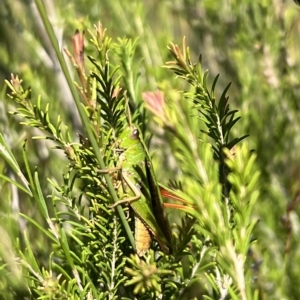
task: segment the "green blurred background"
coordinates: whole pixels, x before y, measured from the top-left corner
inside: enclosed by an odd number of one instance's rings
[[[255,210],[255,217],[260,218],[255,237],[258,241],[250,254],[256,256],[258,280],[268,299],[300,299],[300,242],[299,201],[296,196],[300,186],[300,9],[293,1],[271,0],[258,1],[246,0],[218,1],[212,0],[134,1],[48,0],[45,4],[61,46],[71,49],[71,38],[76,29],[87,30],[100,21],[114,40],[120,37],[139,38],[136,60],[136,65],[140,72],[139,93],[159,88],[173,90],[182,88],[180,81],[170,77],[169,72],[162,68],[163,63],[169,60],[167,46],[170,41],[180,45],[184,35],[195,63],[201,53],[204,69],[209,69],[211,83],[216,75],[220,73],[219,86],[221,92],[228,83],[233,82],[229,91],[231,109],[236,107],[242,117],[235,129],[236,137],[250,133],[248,141],[257,154],[257,160],[261,173],[261,196]],[[34,96],[41,94],[44,103],[50,103],[55,116],[61,114],[75,136],[80,130],[80,122],[68,88],[65,82],[33,1],[3,0],[0,6],[0,131],[10,145],[13,152],[22,164],[22,144],[25,138],[34,134],[19,124],[19,120],[8,113],[13,107],[6,95],[4,80],[10,78],[10,73],[18,74],[24,81],[24,86],[31,86]],[[4,243],[8,252],[1,255],[6,260],[18,236],[22,239],[22,232],[27,225],[16,217],[20,211],[38,218],[33,204],[1,181],[0,224]],[[47,177],[58,178],[61,171],[61,163],[68,165],[63,157],[52,151],[44,141],[29,144],[31,164],[43,166],[45,186]],[[35,240],[36,252],[45,255],[45,244],[42,237]],[[1,173],[9,173],[4,162],[0,160]]]

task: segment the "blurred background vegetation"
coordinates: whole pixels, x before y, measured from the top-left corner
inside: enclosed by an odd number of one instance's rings
[[[300,9],[293,1],[273,0],[254,1],[250,0],[225,0],[221,1],[207,0],[152,0],[136,1],[48,0],[45,4],[61,46],[71,49],[71,38],[76,29],[85,30],[100,21],[112,37],[139,38],[135,68],[140,72],[139,93],[159,88],[171,92],[181,88],[182,82],[170,77],[168,71],[159,67],[170,58],[166,47],[170,41],[180,44],[184,35],[195,60],[201,54],[204,67],[210,70],[210,82],[220,73],[219,88],[224,88],[228,83],[233,82],[229,92],[231,108],[237,108],[242,118],[235,129],[237,137],[249,133],[248,141],[257,155],[257,160],[261,173],[261,196],[255,208],[255,217],[260,218],[255,237],[258,241],[249,255],[255,256],[258,281],[265,292],[265,299],[299,299],[300,295],[300,244],[299,199],[297,195],[300,189],[300,33]],[[51,103],[52,109],[68,121],[74,136],[81,130],[80,122],[70,93],[33,1],[3,0],[0,6],[0,129],[15,156],[22,162],[22,145],[27,136],[33,136],[29,129],[21,126],[18,119],[8,113],[13,107],[6,95],[4,80],[10,78],[10,73],[18,74],[24,81],[24,86],[31,85],[33,93],[41,94],[44,103]],[[17,216],[20,211],[39,219],[34,203],[1,182],[0,221],[1,241],[6,245],[17,243],[17,236],[22,242],[22,233],[25,225]],[[44,185],[47,190],[46,178],[59,178],[62,166],[67,164],[62,156],[54,151],[49,151],[50,147],[45,141],[33,142],[28,140],[30,151],[28,155],[32,165],[42,166]],[[47,254],[47,241],[37,235],[33,247],[41,258]],[[9,173],[4,162],[0,159],[0,173]],[[10,258],[8,247],[7,252],[1,253],[2,257]],[[157,174],[162,179],[165,174]]]

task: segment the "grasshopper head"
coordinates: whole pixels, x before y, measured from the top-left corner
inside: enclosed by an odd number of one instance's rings
[[[131,126],[126,127],[121,134],[119,140],[119,147],[123,149],[127,149],[140,143],[140,132],[138,128],[134,125],[129,125]]]

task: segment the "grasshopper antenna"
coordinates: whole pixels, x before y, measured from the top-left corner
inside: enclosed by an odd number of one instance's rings
[[[132,118],[130,109],[128,97],[126,97],[125,104],[125,111],[127,120],[129,125],[131,126],[132,124]]]

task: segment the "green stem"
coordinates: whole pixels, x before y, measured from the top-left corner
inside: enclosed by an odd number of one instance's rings
[[[100,166],[104,170],[106,167],[102,157],[99,150],[96,140],[90,127],[90,123],[88,118],[83,108],[80,100],[67,67],[66,63],[60,50],[58,44],[53,28],[49,21],[48,17],[43,4],[41,0],[35,0],[38,9],[44,25],[50,40],[55,51],[61,67],[70,89],[79,113],[81,119],[91,144],[95,152],[95,154]],[[117,206],[117,210],[123,225],[133,248],[135,249],[135,245],[133,235],[125,216],[121,206]],[[109,174],[104,174],[104,176],[108,186],[108,189],[115,203],[119,201]]]

